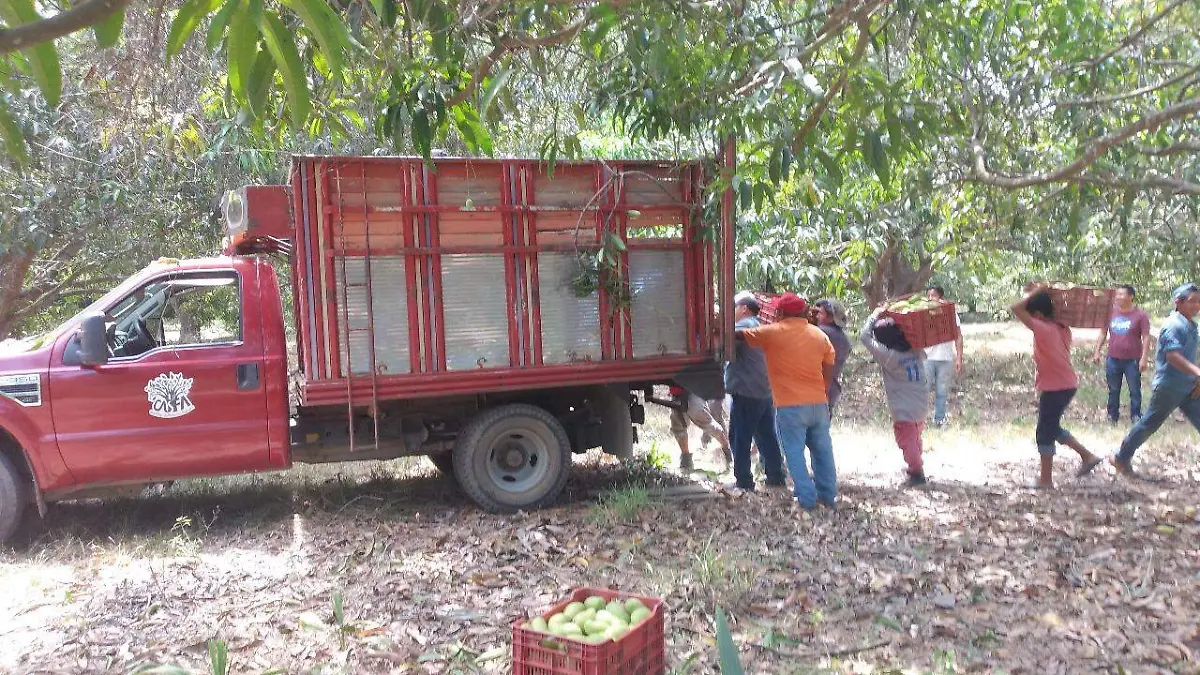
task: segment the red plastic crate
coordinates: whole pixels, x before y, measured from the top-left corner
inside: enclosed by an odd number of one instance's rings
[[[594,595],[602,596],[607,600],[637,598],[652,612],[651,616],[617,640],[592,645],[523,627],[529,619],[522,618],[513,623],[513,642],[512,675],[664,675],[666,668],[664,634],[664,602],[660,599],[606,589],[583,587],[573,591],[570,597],[542,615],[546,618],[561,611],[569,604]]]
[[[764,324],[769,324],[774,322],[777,318],[776,303],[781,296],[778,294],[772,295],[756,293],[755,297],[760,306],[759,320]],[[811,324],[816,325],[817,322],[815,310],[810,306],[808,318]]]
[[[1111,317],[1115,291],[1110,289],[1073,285],[1068,285],[1065,289],[1063,282],[1053,282],[1060,287],[1049,286],[1045,289],[1050,295],[1055,307],[1056,318],[1072,327],[1097,329],[1105,327]]]
[[[904,313],[885,311],[884,316],[892,318],[896,323],[913,349],[922,349],[935,345],[956,340],[960,334],[954,302],[942,301],[938,307]],[[914,295],[910,294],[893,300],[889,304],[903,300]]]

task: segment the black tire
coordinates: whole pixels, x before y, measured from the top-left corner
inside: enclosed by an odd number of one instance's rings
[[[457,439],[453,453],[455,477],[467,495],[481,507],[489,511],[502,513],[540,508],[556,500],[567,483],[571,465],[571,445],[565,429],[555,417],[541,407],[525,404],[509,404],[483,411],[469,422]]]
[[[427,455],[428,460],[445,476],[450,477],[454,477],[454,464],[452,451],[445,451]]]
[[[28,505],[27,491],[28,487],[24,478],[16,469],[8,457],[0,454],[0,544],[8,542],[16,532],[21,524],[24,512]]]

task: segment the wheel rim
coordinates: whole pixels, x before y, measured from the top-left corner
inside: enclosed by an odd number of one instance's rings
[[[554,442],[546,437],[547,431],[527,425],[519,425],[499,431],[488,445],[487,460],[487,471],[490,481],[498,490],[508,493],[523,493],[535,488],[545,479],[551,468],[551,452]]]

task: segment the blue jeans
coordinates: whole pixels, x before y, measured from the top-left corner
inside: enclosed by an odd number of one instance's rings
[[[926,371],[926,378],[935,393],[934,420],[935,424],[943,424],[946,418],[948,398],[953,384],[955,372],[954,362],[948,361],[939,361],[927,360],[925,365]]]
[[[776,411],[776,422],[778,434],[794,485],[794,494],[800,506],[809,509],[814,508],[819,501],[833,507],[836,496],[836,473],[830,433],[830,422],[827,404],[778,407]],[[804,451],[806,446],[811,454],[813,475],[810,477]]]
[[[1120,398],[1123,379],[1128,385],[1130,401],[1131,417],[1135,422],[1141,415],[1141,375],[1138,365],[1138,359],[1119,359],[1108,357],[1106,363],[1106,375],[1108,390],[1108,397],[1107,410],[1109,419],[1115,422],[1120,419]]]
[[[1160,387],[1152,390],[1150,400],[1145,414],[1130,430],[1122,442],[1117,455],[1118,460],[1126,464],[1130,463],[1138,448],[1159,428],[1176,409],[1181,410],[1192,425],[1200,432],[1200,399],[1192,399],[1190,390],[1181,390],[1170,388]]]
[[[730,413],[729,439],[732,451],[734,475],[738,486],[743,489],[754,489],[754,481],[751,462],[751,443],[756,442],[768,484],[786,484],[781,450],[776,430],[775,408],[771,399],[761,399],[733,394]]]

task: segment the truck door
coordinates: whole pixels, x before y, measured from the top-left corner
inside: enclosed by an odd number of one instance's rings
[[[258,280],[232,269],[213,271],[167,271],[105,309],[110,355],[108,364],[84,368],[73,355],[78,340],[72,335],[54,357],[50,378],[56,434],[62,458],[79,483],[108,483],[242,472],[269,466],[262,330],[257,316],[247,316],[246,290]]]

